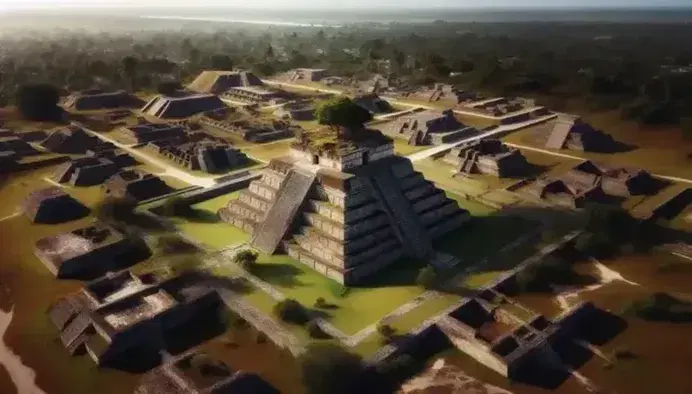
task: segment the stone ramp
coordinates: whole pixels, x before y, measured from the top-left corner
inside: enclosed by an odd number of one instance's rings
[[[373,196],[384,210],[394,228],[398,238],[404,247],[409,248],[416,257],[426,259],[430,258],[433,252],[433,245],[428,233],[421,223],[410,202],[404,194],[397,181],[398,179],[389,167],[380,166],[364,178],[369,185],[373,193]]]
[[[296,170],[292,170],[283,182],[270,209],[262,222],[257,227],[253,235],[251,245],[257,249],[270,254],[274,252],[283,238],[308,194],[315,179],[315,174],[307,174]]]

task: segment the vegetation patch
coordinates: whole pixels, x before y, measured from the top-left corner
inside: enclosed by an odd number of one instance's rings
[[[640,300],[635,300],[625,307],[623,311],[626,315],[633,315],[645,320],[652,321],[680,323],[687,323],[692,322],[692,302],[679,299],[666,293],[656,292],[645,298]]]

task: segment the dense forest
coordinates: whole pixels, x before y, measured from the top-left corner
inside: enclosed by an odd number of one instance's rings
[[[410,85],[444,82],[491,93],[534,96],[558,110],[567,100],[578,98],[590,109],[619,109],[623,117],[650,124],[689,124],[687,117],[692,116],[692,50],[688,44],[692,38],[692,26],[684,24],[528,23],[471,23],[381,24],[318,28],[314,27],[268,26],[113,17],[109,19],[89,18],[66,21],[45,20],[18,28],[7,27],[0,37],[0,105],[13,104],[19,87],[30,82],[46,82],[67,90],[101,87],[154,90],[161,82],[188,79],[204,68],[247,68],[264,77],[296,67],[326,67],[335,75],[365,78],[374,73],[391,75]],[[52,26],[81,26],[69,29]]]

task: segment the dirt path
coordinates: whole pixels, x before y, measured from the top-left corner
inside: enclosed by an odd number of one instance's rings
[[[599,282],[595,284],[580,288],[575,289],[571,288],[565,288],[555,287],[558,293],[556,300],[559,306],[564,310],[568,310],[573,305],[578,302],[580,293],[594,291],[610,283],[617,281],[621,281],[634,286],[640,286],[640,284],[626,279],[618,272],[605,265],[594,258],[590,258],[590,260],[596,269],[599,276]]]
[[[401,394],[420,394],[437,392],[442,393],[494,394],[512,394],[511,392],[478,380],[467,374],[459,368],[447,366],[445,359],[437,359],[431,367],[420,375],[403,384],[399,392]]]
[[[17,389],[17,392],[23,394],[45,394],[45,392],[38,387],[35,380],[36,374],[31,368],[23,364],[21,358],[17,355],[8,347],[7,347],[2,339],[9,326],[13,316],[13,311],[6,312],[0,311],[0,362],[6,369],[12,381]]]

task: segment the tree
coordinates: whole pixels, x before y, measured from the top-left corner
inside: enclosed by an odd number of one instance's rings
[[[125,56],[121,61],[121,65],[122,71],[126,78],[127,78],[130,89],[133,90],[136,88],[137,70],[138,65],[138,61],[135,57],[131,56]]]
[[[212,69],[219,70],[233,70],[233,62],[231,58],[227,55],[221,54],[216,54],[211,56],[211,65]]]
[[[310,320],[309,312],[297,301],[293,299],[286,299],[277,303],[274,308],[274,312],[282,321],[295,324],[304,325]]]
[[[241,267],[247,271],[251,271],[255,265],[258,257],[258,253],[248,249],[246,249],[239,252],[233,256],[233,262]]]
[[[380,376],[374,370],[370,370],[359,356],[349,352],[335,344],[310,344],[298,360],[302,373],[303,382],[308,394],[351,394],[355,393],[364,394],[384,394],[391,393],[391,389],[385,388]]]
[[[354,128],[361,127],[372,119],[372,114],[368,111],[357,104],[347,97],[339,96],[324,102],[317,107],[316,112],[316,116],[320,124],[334,126],[341,126],[349,128]]]
[[[59,90],[54,85],[39,83],[41,84],[29,84],[21,86],[18,90],[17,95],[17,106],[23,118],[34,121],[58,121],[62,119],[62,111],[58,104],[60,96]]]
[[[176,81],[170,81],[166,82],[163,82],[158,84],[157,88],[157,92],[160,94],[165,95],[172,95],[178,91],[182,89],[180,82]]]
[[[416,278],[416,283],[420,286],[426,289],[433,289],[435,286],[438,279],[438,275],[434,268],[430,266],[426,266],[420,270]]]

